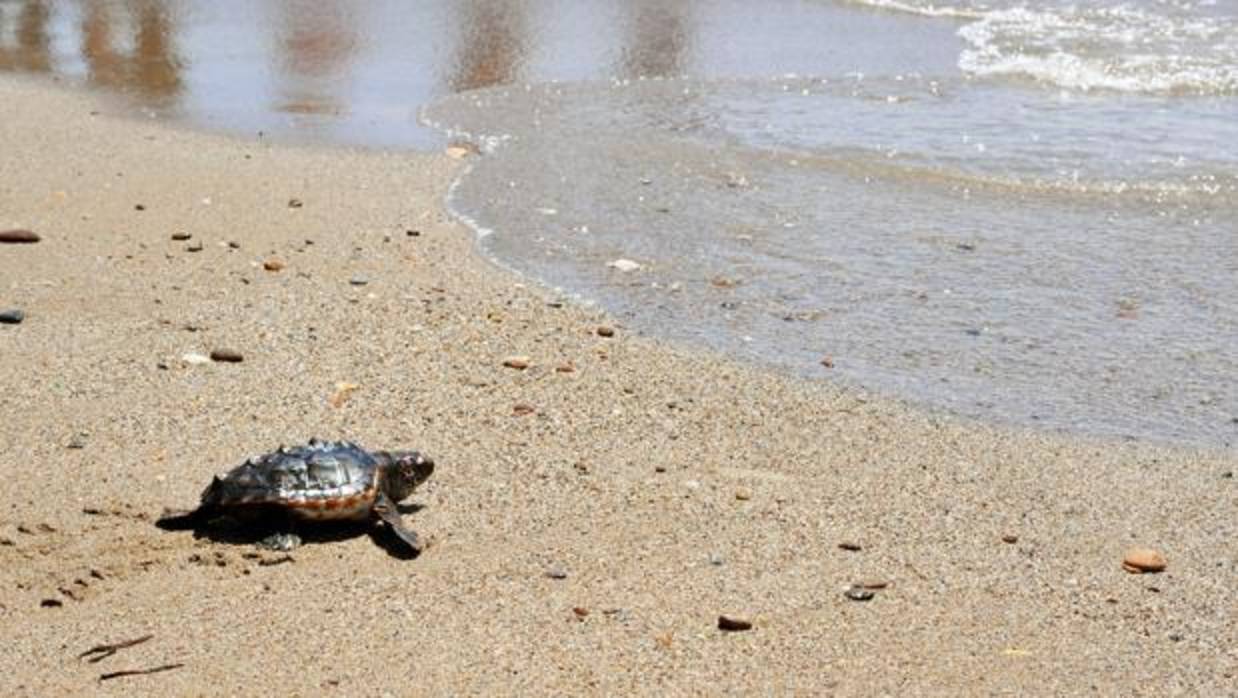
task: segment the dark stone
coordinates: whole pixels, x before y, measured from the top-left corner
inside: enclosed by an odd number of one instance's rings
[[[0,312],[0,324],[19,324],[23,322],[25,318],[25,312],[19,309],[7,309]]]
[[[231,349],[222,348],[211,351],[210,358],[217,362],[238,363],[243,361],[243,355],[239,352]]]
[[[736,616],[720,615],[718,619],[718,629],[729,632],[746,631],[752,629],[753,625],[752,621],[741,617]]]
[[[10,243],[14,244],[27,243],[35,243],[40,241],[40,236],[32,231],[21,229],[0,231],[0,243]]]

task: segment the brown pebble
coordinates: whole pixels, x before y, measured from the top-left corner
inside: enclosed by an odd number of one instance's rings
[[[146,206],[142,204],[138,203],[140,204],[135,204],[134,209],[137,211],[144,211],[146,210]]]
[[[597,335],[608,338],[614,336],[615,331],[612,327],[606,326],[599,326],[596,330]]]
[[[753,626],[752,620],[737,616],[721,615],[718,618],[718,629],[725,631],[743,631],[750,630]]]
[[[834,368],[834,362],[831,356],[826,356],[821,359],[819,363],[826,368]]]
[[[845,541],[838,544],[838,548],[849,551],[858,551],[862,550],[862,546],[858,543],[853,542],[849,541]]]
[[[296,198],[291,198],[288,202],[288,207],[295,209],[303,207],[303,203],[300,199]]]
[[[867,579],[858,583],[857,586],[869,590],[879,590],[887,588],[889,585],[889,581],[882,579]]]
[[[211,351],[210,358],[217,362],[238,363],[243,361],[243,356],[240,352],[230,349],[222,348]]]
[[[575,366],[570,363],[565,363],[557,366],[555,370],[560,373],[570,373],[575,371]]]
[[[513,408],[513,414],[517,416],[524,416],[535,413],[536,409],[534,406],[526,404],[516,404]]]
[[[47,598],[40,601],[40,606],[46,608],[57,608],[63,606],[63,602],[57,599],[51,598]]]
[[[171,234],[171,239],[174,241],[185,241],[190,240],[192,236],[189,232],[179,231]]]
[[[265,271],[277,272],[285,268],[285,264],[281,261],[277,259],[269,259],[263,262],[263,267]]]
[[[36,243],[40,241],[40,236],[32,231],[23,229],[15,229],[13,230],[0,231],[0,243],[10,243],[14,244],[29,243]]]
[[[1005,543],[1009,544],[1013,544],[1017,543],[1019,539],[1017,535],[1009,534],[1001,536],[1001,540]]]
[[[753,493],[750,489],[742,487],[737,489],[735,493],[735,499],[742,501],[746,501],[752,499]]]
[[[1135,548],[1128,550],[1122,561],[1122,566],[1126,571],[1137,574],[1142,573],[1153,573],[1163,571],[1167,565],[1165,558],[1157,551],[1145,548]]]
[[[186,251],[191,252],[199,252],[203,250],[203,244],[200,242],[190,243],[186,248]]]
[[[521,370],[527,369],[531,365],[531,361],[529,357],[520,355],[510,356],[503,360],[503,366]]]
[[[590,612],[587,608],[576,606],[578,607],[573,607],[572,611],[577,617],[582,619],[588,616]]]

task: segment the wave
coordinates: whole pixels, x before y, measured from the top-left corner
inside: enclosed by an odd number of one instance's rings
[[[1238,17],[1232,9],[1184,1],[1145,0],[1142,4],[1128,3],[1032,4],[1012,1],[990,4],[963,2],[956,5],[939,5],[921,0],[848,0],[855,4],[934,17],[970,20],[957,32],[967,45],[957,61],[961,70],[974,76],[1019,78],[1072,90],[1177,95],[1238,95]]]

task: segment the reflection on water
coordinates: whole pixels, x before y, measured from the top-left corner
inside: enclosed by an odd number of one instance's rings
[[[416,123],[419,108],[438,98],[462,91],[511,83],[693,75],[704,77],[915,71],[954,74],[959,42],[951,25],[934,26],[811,0],[779,0],[772,2],[666,0],[433,0],[411,4],[400,0],[214,0],[0,0],[0,70],[50,73],[119,94],[149,114],[187,119],[196,125],[297,138],[380,146],[437,147],[442,135]]]
[[[182,86],[181,62],[175,52],[173,23],[164,3],[152,2],[128,3],[124,5],[98,0],[89,0],[83,3],[81,23],[81,54],[88,66],[87,79],[90,85],[125,90],[152,104],[165,104],[174,101]]]
[[[460,17],[455,23],[461,35],[456,44],[456,56],[450,78],[451,88],[457,92],[513,82],[517,77],[520,62],[527,51],[529,22],[525,12],[527,6],[492,0],[467,0],[454,5]]]
[[[50,44],[47,26],[50,13],[46,3],[39,0],[26,0],[14,11],[14,4],[0,5],[0,27],[7,29],[12,24],[14,39],[10,46],[4,42],[6,32],[0,32],[0,69],[36,72],[45,72],[51,69]]]
[[[268,24],[276,30],[275,54],[276,72],[279,76],[274,103],[275,110],[296,114],[338,115],[347,111],[345,88],[350,80],[350,71],[360,43],[354,18],[365,9],[364,2],[319,3],[312,0],[297,0],[278,4],[274,19]]]
[[[635,0],[631,4],[634,20],[626,27],[632,35],[628,38],[618,74],[626,78],[653,77],[672,77],[685,73],[685,56],[693,37],[692,5],[684,4],[669,4],[653,0]]]

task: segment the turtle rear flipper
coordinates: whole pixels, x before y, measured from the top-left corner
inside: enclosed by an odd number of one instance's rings
[[[385,494],[380,494],[374,504],[372,509],[376,517],[383,521],[412,554],[418,554],[423,551],[424,545],[415,532],[406,527],[396,507]]]

